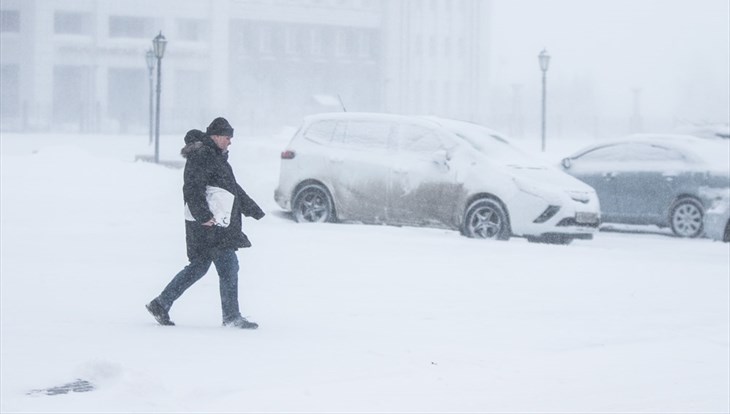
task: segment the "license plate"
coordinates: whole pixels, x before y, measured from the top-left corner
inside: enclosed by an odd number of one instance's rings
[[[594,213],[582,212],[577,212],[575,218],[576,222],[582,224],[593,224],[598,222],[598,214]]]

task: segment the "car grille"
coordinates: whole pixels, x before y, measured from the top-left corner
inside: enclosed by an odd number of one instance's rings
[[[558,222],[557,226],[567,227],[570,226],[585,227],[590,228],[597,228],[600,224],[600,220],[596,217],[595,221],[591,222],[579,222],[574,218],[565,218]]]

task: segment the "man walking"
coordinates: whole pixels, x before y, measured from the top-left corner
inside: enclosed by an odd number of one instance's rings
[[[160,325],[174,325],[169,316],[169,311],[173,304],[188,288],[205,275],[213,262],[219,276],[223,326],[255,330],[259,325],[247,320],[240,313],[238,299],[238,274],[239,266],[236,252],[238,248],[250,247],[251,243],[242,231],[242,215],[259,220],[266,214],[246,193],[236,181],[233,171],[228,161],[228,151],[234,131],[226,119],[220,117],[213,120],[205,134],[196,130],[189,131],[185,138],[186,145],[180,153],[187,159],[185,167],[183,193],[186,206],[186,237],[187,253],[190,263],[172,279],[159,296],[145,306]]]

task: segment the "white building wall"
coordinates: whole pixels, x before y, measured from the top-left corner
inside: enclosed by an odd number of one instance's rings
[[[415,114],[430,114],[477,121],[486,119],[487,95],[487,72],[489,53],[489,40],[488,32],[491,4],[489,0],[398,0],[387,2],[384,12],[385,44],[388,48],[385,61],[385,108],[392,112]]]
[[[200,100],[200,108],[194,117],[197,122],[219,115],[249,119],[235,112],[243,98],[232,93],[237,71],[250,71],[255,68],[235,66],[241,59],[232,53],[238,40],[231,38],[236,22],[262,21],[372,30],[380,33],[374,59],[361,61],[345,56],[334,57],[344,70],[337,70],[337,89],[345,95],[356,96],[360,87],[374,91],[380,103],[367,109],[401,113],[431,114],[481,121],[487,108],[486,86],[488,55],[489,0],[311,0],[307,1],[205,0],[65,0],[2,0],[2,9],[20,10],[21,33],[0,33],[0,59],[3,65],[14,64],[21,67],[19,76],[22,114],[3,118],[2,129],[59,129],[73,131],[123,131],[125,122],[110,104],[121,91],[111,74],[129,73],[135,83],[144,82],[135,111],[135,123],[127,132],[147,132],[147,117],[140,117],[139,110],[148,113],[148,73],[143,54],[151,47],[151,39],[161,30],[169,42],[162,64],[162,130],[178,130],[190,111],[190,99]],[[74,67],[86,77],[67,101],[83,103],[79,120],[53,121],[59,110],[59,86],[53,83],[59,66]],[[88,34],[59,34],[54,32],[55,11],[87,13],[92,16]],[[110,16],[142,17],[152,22],[139,37],[110,37]],[[180,19],[200,19],[206,21],[199,40],[184,40]],[[358,86],[345,84],[348,67],[356,68],[377,65],[363,72],[364,80]],[[296,56],[281,58],[274,67],[296,67],[303,62]],[[203,79],[199,88],[189,88],[184,79]],[[184,96],[191,90],[201,90],[201,96]],[[270,95],[260,89],[259,96]]]

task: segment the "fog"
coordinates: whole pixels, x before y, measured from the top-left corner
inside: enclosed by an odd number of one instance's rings
[[[602,1],[552,0],[548,2],[536,0],[496,0],[494,4],[492,77],[490,82],[503,105],[512,109],[513,85],[520,85],[524,95],[522,103],[534,122],[538,115],[540,76],[537,55],[545,47],[552,57],[547,74],[548,111],[553,129],[569,129],[571,123],[602,121],[596,128],[616,132],[629,128],[630,119],[635,110],[639,112],[644,130],[665,130],[687,122],[728,122],[730,91],[730,34],[729,29],[730,3],[724,0],[704,0],[696,1],[622,0]],[[621,125],[606,125],[610,120]]]
[[[169,41],[162,72],[161,131],[174,134],[203,124],[222,114],[251,133],[297,125],[302,116],[317,112],[342,110],[338,95],[350,111],[420,113],[476,121],[518,137],[539,137],[541,121],[541,73],[536,55],[544,49],[552,56],[547,75],[547,133],[549,137],[610,136],[636,132],[668,132],[692,124],[730,124],[730,6],[727,0],[592,0],[481,0],[378,1],[254,2],[163,2],[151,10],[139,2],[115,3],[100,0],[94,8],[82,2],[37,0],[33,2],[3,1],[1,111],[2,129],[79,132],[145,133],[148,129],[148,72],[142,57],[152,38],[163,28]],[[325,55],[329,64],[313,58],[312,48]],[[225,23],[210,16],[227,16],[225,10],[236,10]],[[271,57],[261,58],[257,49],[267,47]],[[319,31],[317,41],[309,39],[309,30]],[[337,61],[343,43],[347,59]]]

